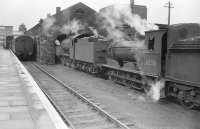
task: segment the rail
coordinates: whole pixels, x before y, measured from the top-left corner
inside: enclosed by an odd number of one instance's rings
[[[89,105],[95,110],[103,116],[107,118],[110,121],[119,127],[125,129],[129,129],[129,127],[112,116],[105,111],[94,103],[89,100],[76,91],[74,90],[70,87],[67,85],[71,85],[70,83],[66,84],[62,81],[58,79],[54,76],[45,70],[44,69],[44,68],[34,63],[32,65],[34,66],[42,72],[44,73],[51,78],[61,85],[65,88],[71,93]],[[75,128],[71,122],[68,120],[66,120],[70,122],[67,123],[70,123],[69,126],[74,129],[75,129]],[[52,105],[57,105],[53,102],[52,103],[54,104]],[[54,100],[50,99],[50,101],[52,101]],[[62,115],[63,117],[63,113],[61,113]],[[50,98],[48,95],[47,96]]]

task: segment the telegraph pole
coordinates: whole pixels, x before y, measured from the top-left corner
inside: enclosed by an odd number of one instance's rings
[[[168,27],[170,25],[171,13],[171,8],[174,8],[171,2],[169,1],[170,2],[166,3],[164,7],[167,7],[168,9]]]
[[[135,0],[130,0],[130,5],[132,14],[134,14],[134,10]]]

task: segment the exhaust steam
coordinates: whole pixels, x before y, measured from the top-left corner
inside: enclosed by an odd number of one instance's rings
[[[150,86],[150,92],[149,90],[148,96],[150,96],[153,101],[156,102],[160,100],[161,95],[161,91],[164,87],[165,86],[165,82],[164,79],[161,79],[161,80],[154,82],[150,84],[151,88]]]

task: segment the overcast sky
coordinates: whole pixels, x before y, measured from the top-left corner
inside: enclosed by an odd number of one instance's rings
[[[80,1],[84,3],[97,11],[101,8],[111,4],[117,3],[120,4],[128,4],[130,0],[0,0],[0,25],[11,25],[15,26],[15,29],[17,29],[18,25],[22,23],[23,23],[29,28],[33,26],[38,22],[40,18],[45,18],[47,13],[55,14],[55,9],[58,5],[59,6],[63,9],[68,7]],[[200,0],[170,0],[173,4],[174,8],[172,9],[171,22],[171,23],[175,23],[194,22],[200,23]],[[168,0],[135,0],[135,4],[143,5],[147,6],[148,12],[148,22],[155,23],[167,23],[167,18],[168,14],[167,12],[167,8],[163,8],[164,4],[168,2]]]

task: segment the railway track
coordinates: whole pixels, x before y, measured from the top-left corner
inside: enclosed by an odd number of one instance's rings
[[[51,102],[67,124],[73,129],[130,129],[128,126],[112,116],[106,112],[96,103],[94,103],[79,93],[78,89],[72,89],[72,84],[68,84],[63,82],[55,77],[51,74],[49,73],[40,66],[34,63],[24,63],[24,64],[28,70],[32,75],[42,90],[46,95],[50,101]]]

